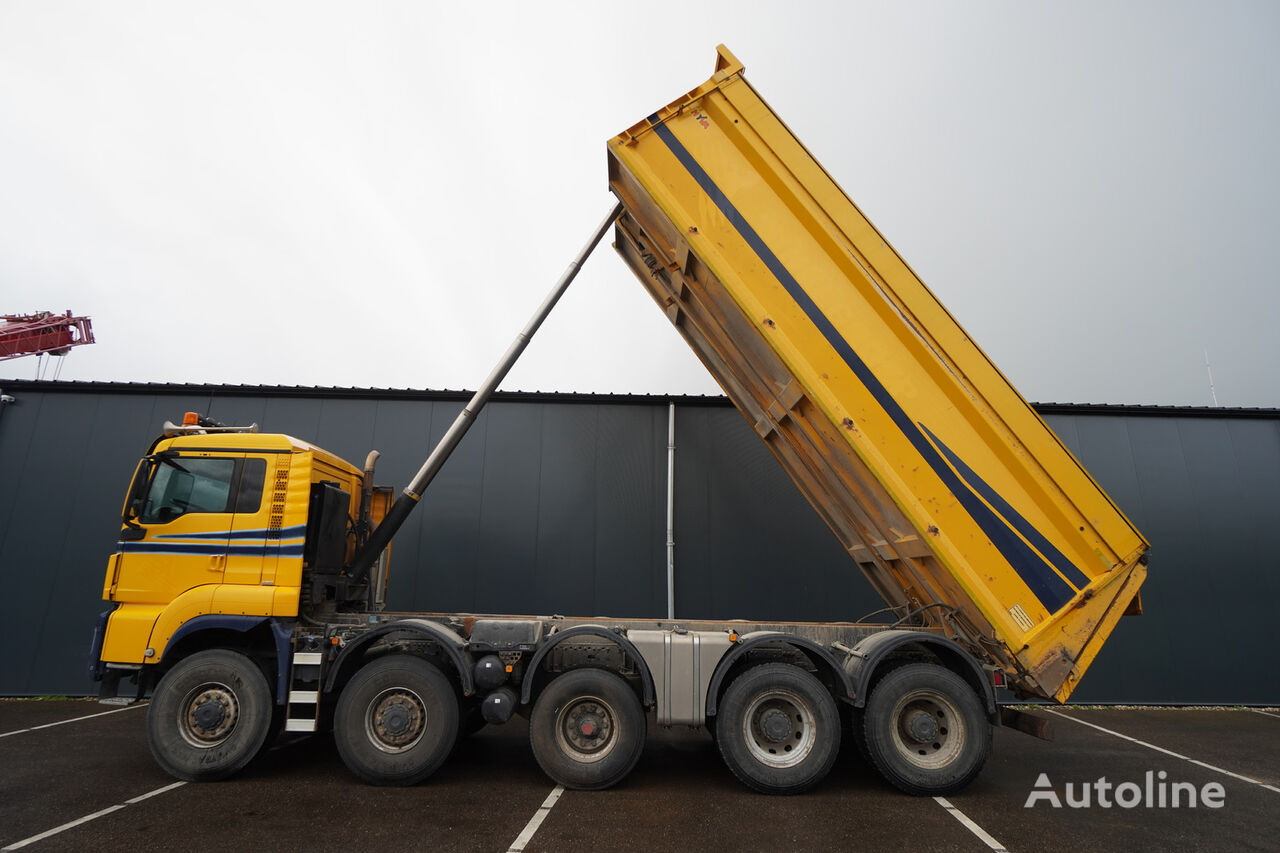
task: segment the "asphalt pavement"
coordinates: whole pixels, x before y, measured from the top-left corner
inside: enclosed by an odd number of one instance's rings
[[[829,778],[800,797],[771,797],[751,792],[733,779],[705,731],[650,726],[646,750],[630,778],[605,792],[562,792],[541,773],[529,749],[527,725],[519,718],[466,739],[441,771],[419,786],[403,789],[365,786],[345,770],[329,735],[281,740],[238,778],[213,784],[175,784],[151,761],[144,733],[145,706],[115,710],[86,700],[0,700],[0,850],[279,850],[610,851],[742,851],[889,850],[915,851],[1280,850],[1280,713],[1275,709],[1061,709],[1040,712],[1054,721],[1055,739],[1048,743],[1008,729],[997,729],[993,755],[980,777],[964,791],[946,799],[909,797],[888,786],[847,747]]]

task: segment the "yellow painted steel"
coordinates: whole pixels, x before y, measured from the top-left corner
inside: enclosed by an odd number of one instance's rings
[[[110,616],[104,636],[101,660],[116,663],[140,664],[148,661],[145,652],[154,625],[165,609],[165,605],[137,604],[121,604]]]
[[[339,482],[352,496],[351,515],[357,514],[362,472],[333,454],[295,438],[279,434],[219,433],[204,435],[185,435],[158,441],[152,453],[174,451],[181,457],[209,457],[264,460],[266,472],[261,501],[256,510],[231,513],[190,513],[162,523],[135,524],[145,530],[144,540],[153,541],[159,536],[174,549],[143,552],[122,550],[111,556],[104,579],[103,598],[121,604],[109,617],[100,659],[120,663],[160,663],[170,638],[182,625],[196,617],[211,614],[244,615],[287,618],[298,615],[304,557],[282,553],[301,546],[309,508],[311,483],[323,480]],[[281,549],[264,549],[264,553],[183,553],[207,550],[196,546],[258,540],[251,534],[262,531],[264,541],[271,530],[271,541]],[[227,539],[211,539],[209,534],[226,532]],[[231,541],[231,533],[247,536]]]
[[[1147,542],[867,219],[745,80],[741,63],[721,45],[713,78],[608,142],[610,185],[626,209],[617,226],[617,249],[887,600],[924,624],[943,627],[982,657],[991,656],[1022,692],[1065,700],[1136,593],[1145,575]]]
[[[197,617],[219,612],[214,608],[213,599],[222,584],[208,584],[192,588],[174,598],[157,617],[148,640],[148,646],[154,651],[147,659],[147,663],[157,663],[162,660],[169,640],[181,625]],[[106,647],[104,642],[104,659],[108,659],[105,653]]]

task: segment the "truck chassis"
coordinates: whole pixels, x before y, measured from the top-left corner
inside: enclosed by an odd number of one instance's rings
[[[857,623],[771,623],[396,613],[334,614],[315,622],[212,615],[195,618],[171,642],[164,673],[109,665],[103,668],[103,692],[113,696],[123,675],[136,676],[138,698],[153,686],[147,738],[158,761],[173,776],[195,782],[223,779],[241,770],[279,732],[332,732],[341,757],[354,774],[374,785],[415,785],[446,761],[458,740],[488,724],[505,724],[517,711],[529,717],[531,747],[543,771],[568,789],[595,790],[615,785],[632,770],[644,746],[648,712],[659,726],[705,727],[712,734],[727,765],[739,780],[762,793],[801,793],[826,777],[846,735],[887,780],[907,793],[937,795],[959,790],[978,774],[991,748],[991,724],[999,721],[992,670],[938,629]]]

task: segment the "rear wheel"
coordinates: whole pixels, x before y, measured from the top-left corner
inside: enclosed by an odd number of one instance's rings
[[[880,680],[869,697],[862,720],[868,757],[883,777],[899,789],[914,795],[935,796],[955,793],[977,777],[990,753],[992,733],[979,696],[961,676],[937,664],[916,663],[899,667]]]
[[[543,691],[535,703],[530,719],[530,736],[533,752],[540,766],[552,779],[570,789],[597,790],[613,786],[627,776],[638,760],[644,747],[646,726],[643,708],[635,693],[622,678],[612,672],[592,668],[574,670],[556,677]]]
[[[354,774],[370,784],[405,786],[416,784],[431,775],[449,755],[457,739],[459,724],[459,706],[454,689],[443,673],[429,662],[409,655],[389,655],[375,660],[358,671],[339,696],[334,719],[334,739],[343,761]]]
[[[725,692],[717,713],[716,740],[725,762],[740,781],[758,791],[774,794],[793,794],[807,790],[826,776],[838,755],[841,736],[841,718],[834,699],[821,682],[811,673],[790,664],[772,663],[751,668],[736,678]]]
[[[242,654],[227,649],[215,649],[194,654],[175,665],[161,680],[154,691],[147,715],[147,738],[153,756],[169,774],[186,781],[214,781],[230,777],[248,764],[264,745],[272,720],[274,707],[269,686],[262,672],[254,662]]]

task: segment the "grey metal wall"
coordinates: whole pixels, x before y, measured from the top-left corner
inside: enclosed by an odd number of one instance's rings
[[[394,544],[389,606],[405,610],[658,616],[665,613],[666,400],[506,394],[487,408]],[[137,459],[164,420],[196,409],[228,423],[259,422],[265,429],[296,435],[358,462],[371,447],[383,451],[378,481],[404,485],[462,406],[462,395],[301,389],[257,389],[8,382],[3,387],[18,400],[0,410],[0,566],[7,592],[0,599],[0,695],[77,694],[92,690],[83,673],[90,626],[99,610],[103,573],[117,533],[120,501]],[[1261,417],[1059,407],[1045,417],[1155,545],[1144,617],[1125,619],[1074,697],[1080,701],[1273,703],[1280,700],[1280,672],[1267,614],[1280,591],[1275,523],[1280,511],[1280,412]],[[676,616],[820,621],[854,619],[882,604],[739,414],[719,400],[677,400]]]
[[[1280,412],[1261,418],[1243,413],[1233,416],[1047,413],[1044,418],[1152,544],[1150,572],[1142,591],[1144,616],[1123,620],[1074,695],[1073,701],[1173,701],[1191,703],[1277,703],[1280,699],[1280,647],[1277,643],[1275,609],[1280,600]]]

